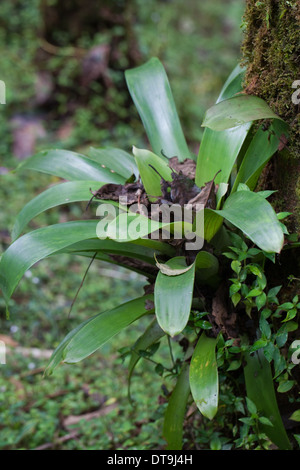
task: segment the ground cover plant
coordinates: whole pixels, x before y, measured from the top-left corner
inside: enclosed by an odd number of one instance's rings
[[[235,436],[234,446],[289,449],[297,443],[298,433],[288,436],[282,421],[275,394],[274,383],[295,408],[288,418],[297,423],[298,394],[297,364],[290,360],[295,348],[300,303],[297,295],[287,302],[279,302],[281,285],[272,285],[268,273],[276,263],[276,256],[284,250],[295,250],[299,247],[282,222],[289,213],[276,214],[268,200],[270,191],[254,191],[262,169],[279,147],[289,128],[261,99],[240,93],[244,70],[237,66],[225,84],[215,106],[208,110],[202,124],[205,129],[197,157],[191,154],[182,131],[168,79],[160,60],[153,58],[141,67],[128,70],[126,76],[128,88],[139,113],[152,149],[133,148],[132,154],[113,148],[91,148],[88,156],[64,150],[41,151],[20,165],[18,171],[29,169],[52,174],[68,181],[51,187],[28,203],[19,214],[12,232],[13,241],[0,260],[1,286],[7,305],[8,316],[10,299],[23,274],[38,261],[53,255],[65,253],[87,257],[94,263],[98,259],[132,270],[146,277],[145,294],[120,306],[85,319],[70,332],[56,349],[49,362],[45,374],[52,374],[62,362],[70,364],[84,360],[117,334],[138,320],[147,318],[149,323],[136,342],[123,350],[123,357],[128,356],[128,389],[136,366],[141,359],[152,361],[159,376],[173,378],[175,384],[164,413],[162,434],[169,449],[182,449],[186,408],[194,402],[203,417],[210,420],[224,415],[220,406],[221,394],[231,381],[238,383],[239,395],[247,407],[228,393],[227,400],[241,414],[230,430]],[[101,220],[94,218],[51,225],[20,236],[30,220],[45,210],[66,203],[85,201],[89,212],[99,200],[96,216],[106,216]],[[152,359],[163,339],[167,341],[172,359],[171,367]],[[156,209],[159,204],[169,208],[175,205],[180,212],[167,222]],[[216,449],[227,442],[217,434],[212,437]],[[265,121],[259,128],[253,126],[253,121]],[[188,222],[183,216],[186,205],[189,211]],[[172,351],[175,342],[180,347],[175,356]]]

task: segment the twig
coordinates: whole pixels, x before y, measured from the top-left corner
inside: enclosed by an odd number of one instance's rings
[[[170,354],[171,360],[173,365],[173,369],[176,370],[176,365],[173,354],[172,347],[170,339],[170,337],[171,336],[167,335],[168,343]]]
[[[76,301],[80,291],[82,287],[88,272],[97,254],[97,252],[95,252],[86,270],[82,280],[79,287],[73,300],[69,311],[68,318],[69,318],[73,307]]]
[[[73,415],[69,416],[63,420],[63,426],[67,428],[70,426],[78,424],[80,421],[85,420],[83,421],[88,421],[92,419],[107,415],[119,405],[116,403],[111,404],[106,406],[92,412],[74,416]]]
[[[54,442],[50,443],[46,443],[41,445],[34,449],[35,450],[45,450],[50,449],[54,447],[58,444],[60,444],[72,439],[74,439],[80,436],[80,435],[79,431],[75,430],[73,431],[72,431],[68,434],[57,439]]]
[[[60,47],[52,44],[43,38],[40,38],[40,48],[47,52],[48,53],[53,55],[69,57],[77,56],[82,57],[88,52],[86,49],[75,47]]]

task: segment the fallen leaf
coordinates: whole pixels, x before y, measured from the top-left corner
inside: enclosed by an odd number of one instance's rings
[[[104,407],[92,412],[83,414],[81,415],[71,415],[64,419],[62,425],[66,428],[73,425],[78,424],[81,420],[87,421],[107,415],[109,413],[115,409],[118,405],[117,403],[113,403],[106,406]]]
[[[219,172],[217,172],[213,179],[205,184],[201,189],[199,193],[193,198],[188,201],[188,204],[191,204],[193,208],[198,204],[202,204],[204,208],[208,208],[215,209],[216,207],[216,187],[214,183],[214,181],[216,177]]]
[[[93,198],[105,200],[119,201],[120,198],[126,198],[126,202],[128,206],[136,203],[148,206],[149,202],[143,185],[139,181],[134,183],[128,183],[124,185],[111,183],[106,184],[96,191],[91,191]]]
[[[186,159],[182,162],[179,162],[177,157],[173,157],[169,159],[169,165],[175,172],[180,173],[189,178],[194,180],[195,179],[196,167],[196,163],[194,160],[190,159]]]

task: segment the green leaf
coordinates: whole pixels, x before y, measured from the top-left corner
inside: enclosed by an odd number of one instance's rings
[[[133,242],[128,242],[120,243],[116,241],[107,239],[102,240],[96,239],[89,239],[70,245],[61,251],[65,253],[71,253],[77,251],[100,252],[98,251],[123,255],[125,256],[143,260],[153,265],[155,265],[154,255],[158,252],[170,256],[174,256],[175,250],[168,244],[148,239],[136,240]]]
[[[260,418],[259,416],[258,421],[264,425],[269,426],[273,426],[273,423],[267,418],[263,416],[261,417]]]
[[[130,178],[133,174],[138,178],[138,170],[135,162],[133,156],[129,153],[121,149],[108,147],[102,148],[97,148],[91,147],[89,150],[89,157],[94,160],[98,163],[103,167],[107,168],[122,176],[126,180]]]
[[[287,322],[291,320],[296,316],[298,312],[296,308],[292,309],[288,311],[285,319],[281,321],[286,322]]]
[[[55,253],[55,254],[65,253],[92,258],[96,255],[95,259],[105,261],[112,264],[116,264],[150,278],[156,278],[156,273],[154,268],[155,264],[154,254],[158,252],[170,256],[174,256],[175,252],[174,248],[167,244],[155,240],[145,239],[135,240],[134,242],[122,243],[115,241],[106,239],[102,240],[96,239],[89,239],[71,245]],[[141,264],[130,262],[130,258],[143,261]],[[117,258],[113,255],[121,255],[123,259]]]
[[[181,450],[183,444],[182,440],[183,434],[183,424],[188,398],[190,393],[189,378],[189,366],[185,363],[177,380],[175,387],[169,400],[165,415],[163,429],[163,435],[167,442],[166,450]]]
[[[241,191],[243,190],[250,191],[250,188],[244,183],[239,183],[237,189],[237,191]]]
[[[258,296],[262,294],[262,291],[259,289],[253,288],[255,289],[251,289],[247,295],[246,297],[248,298],[250,297],[254,297]]]
[[[266,346],[268,345],[268,340],[263,338],[259,338],[261,339],[256,340],[252,346],[251,345],[250,351],[253,352],[265,347]]]
[[[159,263],[156,258],[156,256],[155,255],[156,264],[162,274],[164,274],[168,276],[175,276],[180,275],[188,271],[192,268],[193,268],[193,264],[187,267],[182,267],[180,262],[179,264],[180,268],[176,267],[176,263],[175,262],[173,267],[170,263]]]
[[[222,442],[220,438],[216,436],[217,437],[213,437],[210,442],[210,449],[215,451],[222,450]]]
[[[171,336],[178,334],[184,329],[188,321],[193,297],[193,291],[195,271],[195,263],[193,263],[188,271],[175,276],[170,276],[159,272],[155,283],[154,296],[157,320],[160,326],[165,332]],[[186,262],[184,257],[174,257],[165,264],[172,269],[183,269],[187,268]]]
[[[204,209],[204,239],[210,242],[219,231],[221,229],[223,222],[223,218],[218,214],[214,211],[210,209]]]
[[[74,243],[87,239],[96,238],[97,220],[88,220],[84,221],[80,221],[63,223],[41,228],[25,235],[15,241],[6,251],[2,256],[0,262],[0,286],[6,301],[8,301],[25,272],[32,266],[39,261],[61,250]]]
[[[15,171],[23,170],[26,169],[38,171],[56,176],[68,180],[90,180],[108,183],[116,183],[123,184],[125,181],[124,177],[106,168],[102,168],[99,164],[83,155],[70,151],[57,149],[48,150],[42,151],[27,159],[19,165]]]
[[[107,225],[106,229],[103,227],[99,232],[99,236],[104,238],[108,237],[114,240],[121,242],[133,241],[145,237],[151,233],[155,232],[161,228],[166,227],[171,225],[169,224],[163,224],[159,222],[149,218],[141,214],[137,214],[132,212],[126,212],[119,215]]]
[[[282,310],[285,310],[286,311],[293,308],[294,306],[295,305],[291,302],[286,302],[280,305],[279,306],[278,308]]]
[[[290,417],[289,419],[295,421],[299,422],[300,420],[300,409],[298,410],[297,410],[294,412],[293,413]]]
[[[199,150],[197,162],[195,183],[201,188],[206,182],[212,180],[215,174],[220,170],[215,179],[216,184],[224,183],[227,184],[234,165],[242,149],[243,145],[251,127],[251,122],[238,127],[221,131],[214,131],[206,127],[204,131]],[[242,91],[242,82],[245,70],[238,65],[230,75],[225,83],[217,101],[219,103],[229,98]]]
[[[242,94],[222,101],[216,104],[206,111],[202,125],[203,127],[207,127],[213,130],[220,131],[239,126],[255,120],[268,119],[276,119],[283,120],[273,112],[264,100],[256,96],[250,95],[242,95]]]
[[[155,318],[149,325],[143,334],[137,340],[132,348],[132,352],[128,367],[128,394],[130,397],[130,384],[133,371],[141,356],[139,355],[138,351],[145,350],[154,344],[165,335],[165,333],[158,324]]]
[[[282,287],[282,285],[274,287],[269,290],[267,295],[268,301],[273,303],[273,302],[278,304],[277,294],[278,294]]]
[[[258,277],[261,278],[262,278],[262,274],[261,269],[259,266],[249,264],[248,267],[248,268],[252,273],[253,274]]]
[[[200,251],[197,255],[195,260],[196,266],[196,273],[197,279],[202,280],[200,281],[205,281],[210,279],[218,273],[219,269],[219,262],[217,257],[206,251]]]
[[[246,69],[246,68],[240,66],[240,64],[237,64],[237,65],[230,74],[224,84],[221,91],[219,96],[217,102],[223,101],[234,96],[242,90],[242,84]]]
[[[254,415],[252,414],[257,414],[257,408],[254,402],[248,397],[246,397],[246,401],[248,410],[250,413],[250,414]]]
[[[142,264],[136,263],[129,263],[126,257],[126,254],[123,255],[124,259],[120,260],[119,258],[114,259],[113,253],[111,254],[103,252],[97,252],[95,257],[95,252],[85,251],[72,251],[72,256],[80,256],[88,258],[93,258],[96,260],[104,261],[108,263],[122,267],[126,269],[134,272],[154,281],[156,276],[154,270],[150,270],[148,265],[146,263]],[[68,249],[54,254],[60,253],[69,253]]]
[[[241,270],[241,265],[240,261],[236,260],[232,261],[231,265],[231,269],[237,274],[239,274]]]
[[[95,239],[90,239],[88,240],[84,240],[71,245],[70,245],[56,253],[67,253],[84,252],[84,251],[92,253],[92,256],[95,252],[100,253],[98,252],[105,253],[115,255],[119,255],[134,259],[143,261],[150,265],[155,266],[154,255],[156,251],[152,247],[142,246],[131,242],[123,243],[107,239],[103,240]]]
[[[237,292],[235,293],[231,296],[231,299],[234,306],[235,307],[236,307],[238,303],[239,303],[241,299],[241,295]]]
[[[247,364],[244,370],[247,391],[247,395],[255,404],[259,413],[263,416],[270,420],[273,425],[272,427],[261,423],[259,425],[261,429],[271,440],[275,444],[281,449],[292,449],[282,421],[278,407],[274,388],[271,367],[264,355],[262,349],[253,354],[246,354],[246,360]]]
[[[263,198],[254,192],[248,191],[241,191],[233,193],[229,196],[224,205],[222,210],[215,210],[214,212],[223,217],[247,235],[256,245],[267,253],[272,252],[279,253],[282,248],[284,240],[283,233],[276,215],[271,205]]]
[[[280,382],[278,387],[277,390],[280,393],[285,393],[291,389],[295,383],[293,380],[285,380]],[[300,422],[300,417],[299,420]]]
[[[271,328],[269,323],[263,315],[261,315],[261,317],[259,321],[259,327],[262,334],[265,338],[269,339],[271,336]]]
[[[225,183],[220,183],[217,191],[216,198],[216,208],[218,209],[220,208],[222,204],[223,198],[224,197],[228,190],[229,184]]]
[[[207,330],[212,329],[212,326],[210,322],[205,320],[199,320],[195,322],[195,326],[196,326],[202,329]]]
[[[271,124],[268,130],[264,131],[262,126],[256,131],[248,147],[244,156],[233,185],[232,192],[234,192],[240,183],[246,183],[251,190],[255,188],[257,181],[262,170],[271,157],[278,150],[281,134],[287,134],[288,125],[285,123],[276,119]]]
[[[161,178],[164,178],[167,182],[172,180],[171,173],[172,175],[172,169],[168,165],[167,160],[160,157],[152,152],[148,150],[140,149],[133,147],[133,154],[135,158],[140,176],[144,186],[147,194],[150,200],[158,196],[162,195],[161,182]]]
[[[160,155],[162,150],[169,157],[177,156],[180,161],[191,157],[182,129],[169,83],[165,70],[161,62],[156,58],[152,58],[146,63],[139,67],[126,71],[125,76],[128,88],[142,121],[146,132],[154,153]]]
[[[41,213],[49,209],[60,205],[67,204],[78,201],[88,201],[93,197],[89,189],[97,190],[103,183],[92,181],[77,181],[73,182],[70,182],[58,184],[51,187],[37,196],[25,205],[17,217],[12,232],[12,240],[14,241],[22,232],[25,226],[35,217]]]
[[[215,350],[217,339],[207,337],[204,332],[198,341],[191,360],[189,377],[191,390],[194,401],[202,414],[209,419],[213,419],[218,409],[218,401],[219,389],[217,364]]]
[[[187,234],[194,233],[192,223],[180,221],[174,222],[160,222],[149,218],[145,215],[129,211],[121,214],[111,220],[103,219],[103,223],[100,221],[97,232],[98,238],[106,238],[108,237],[121,243],[130,241],[139,242],[144,238],[151,234],[151,242],[157,242],[159,238],[170,240],[170,238],[181,239]],[[158,231],[162,228],[161,235]]]
[[[236,370],[240,367],[242,363],[241,360],[232,360],[230,363],[229,368],[228,366],[227,371],[231,371]]]
[[[138,298],[121,305],[111,310],[99,314],[85,321],[76,328],[70,332],[60,345],[56,349],[53,353],[45,372],[49,376],[53,371],[61,362],[70,363],[76,363],[84,359],[92,354],[110,339],[133,322],[148,312],[145,307],[145,303],[147,299],[152,299],[152,295]]]
[[[235,128],[217,132],[207,128],[205,130],[201,142],[197,162],[195,182],[197,186],[201,187],[211,180],[218,171],[221,170],[216,176],[215,180],[215,184],[228,183],[229,178],[236,160],[242,148],[244,142],[251,127],[251,123]]]
[[[147,238],[142,238],[144,239],[139,239],[132,242],[136,247],[138,245],[142,247],[150,248],[154,251],[158,252],[163,253],[171,257],[175,255],[175,251],[176,251],[174,247],[166,243],[153,239],[154,240]]]

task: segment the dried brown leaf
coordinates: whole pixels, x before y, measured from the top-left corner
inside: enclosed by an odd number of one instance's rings
[[[196,163],[194,160],[190,159],[186,159],[182,162],[179,162],[177,157],[176,156],[169,159],[169,165],[175,172],[180,173],[187,177],[191,179],[195,179],[196,167]]]

